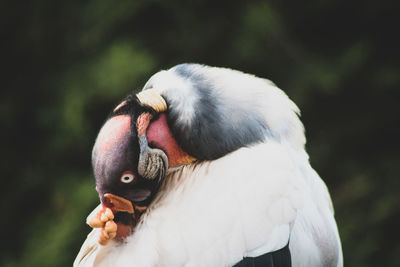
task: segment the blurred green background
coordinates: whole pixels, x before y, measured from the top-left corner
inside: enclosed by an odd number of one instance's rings
[[[98,201],[90,165],[91,149],[97,133],[109,111],[132,90],[139,90],[153,73],[182,62],[194,62],[237,69],[271,79],[300,106],[308,140],[307,149],[314,167],[329,186],[336,209],[336,217],[342,239],[346,266],[395,266],[400,254],[399,233],[399,144],[400,130],[399,107],[400,63],[398,18],[399,2],[326,0],[296,1],[178,1],[113,1],[109,0],[71,1],[38,0],[34,1],[4,1],[0,3],[2,80],[0,105],[2,150],[1,171],[1,239],[0,266],[70,266],[89,230],[84,220]]]

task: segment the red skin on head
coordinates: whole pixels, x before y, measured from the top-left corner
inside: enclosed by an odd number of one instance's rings
[[[156,120],[150,123],[152,116],[148,113],[144,113],[139,116],[136,123],[138,134],[140,136],[145,134],[149,143],[158,148],[162,149],[167,153],[170,167],[174,167],[190,163],[196,160],[184,152],[177,143],[167,123],[167,119],[165,114],[161,114]],[[116,145],[124,141],[131,130],[131,117],[128,115],[118,115],[108,120],[102,128],[96,141],[97,149],[99,153],[106,153]],[[120,222],[116,222],[117,224],[116,240],[122,241],[131,234],[141,214],[145,211],[147,207],[137,206],[124,198],[110,194],[104,194],[103,213],[106,207],[110,208],[115,215],[118,212],[128,212],[133,216],[132,225],[126,225]],[[125,104],[123,101],[116,109],[117,110]]]
[[[108,151],[114,144],[121,142],[128,132],[130,132],[131,121],[130,116],[126,115],[119,115],[108,120],[101,130],[98,136],[97,141],[97,147],[100,153],[104,153]]]
[[[185,152],[182,149],[177,143],[167,123],[166,114],[161,114],[158,119],[154,121],[147,127],[147,123],[151,120],[151,114],[145,113],[138,118],[137,124],[139,136],[146,133],[148,142],[157,147],[162,149],[167,153],[170,167],[175,167],[193,162],[195,159],[190,156]],[[129,115],[120,115],[112,118],[104,125],[98,136],[97,143],[98,151],[103,154],[116,144],[121,142],[126,135],[131,129],[131,119]],[[120,106],[126,104],[123,101],[116,109],[120,108]]]
[[[185,152],[182,149],[177,143],[173,136],[171,131],[168,126],[166,116],[165,114],[161,114],[158,119],[152,122],[148,128],[146,134],[148,142],[152,144],[156,147],[163,149],[167,153],[170,167],[174,167],[189,163],[194,161],[195,159],[191,157]]]

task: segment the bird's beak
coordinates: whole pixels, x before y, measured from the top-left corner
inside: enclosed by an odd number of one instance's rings
[[[132,233],[133,229],[136,225],[140,215],[148,208],[135,205],[130,201],[124,198],[110,193],[105,193],[102,198],[102,206],[100,212],[106,212],[103,214],[97,212],[97,217],[92,215],[92,219],[88,219],[88,223],[91,227],[96,228],[103,227],[102,232],[103,237],[100,236],[99,243],[103,245],[107,243],[110,238],[110,230],[107,230],[108,224],[107,220],[111,220],[109,216],[105,216],[109,218],[102,218],[107,212],[108,208],[112,211],[111,221],[113,221],[117,224],[116,231],[110,239],[114,238],[117,240],[123,240]],[[129,222],[125,222],[121,221],[122,217],[128,218]],[[105,230],[105,234],[103,233]]]
[[[134,204],[130,201],[124,198],[110,193],[107,193],[103,195],[102,202],[103,206],[111,209],[114,214],[118,212],[125,212],[136,215],[137,216],[144,212],[147,208],[147,206],[141,206]]]
[[[103,206],[110,208],[113,212],[114,214],[118,212],[125,212],[129,213],[134,214],[134,208],[131,202],[131,201],[128,200],[124,198],[110,193],[105,193],[102,200]]]

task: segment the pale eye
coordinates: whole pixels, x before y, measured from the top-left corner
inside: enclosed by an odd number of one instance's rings
[[[120,182],[127,183],[131,183],[134,179],[135,177],[133,173],[129,171],[125,171],[121,176],[120,180],[122,181]]]

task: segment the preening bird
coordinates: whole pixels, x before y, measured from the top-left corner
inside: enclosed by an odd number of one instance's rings
[[[88,223],[95,228],[88,236],[75,261],[74,266],[245,266],[250,262],[254,266],[343,266],[341,245],[330,196],[325,184],[311,166],[304,148],[305,139],[303,126],[298,117],[299,110],[286,94],[268,80],[234,70],[195,64],[182,64],[153,75],[139,94],[129,96],[115,108],[99,133],[92,154],[92,161],[97,189],[102,203],[89,217]]]

